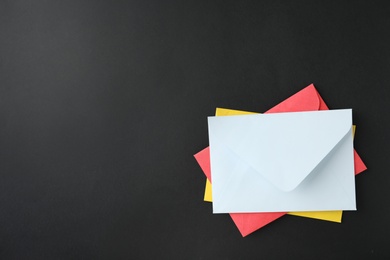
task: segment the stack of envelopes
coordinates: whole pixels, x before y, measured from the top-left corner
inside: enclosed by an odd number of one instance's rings
[[[207,178],[204,200],[213,203],[213,213],[229,213],[243,237],[287,214],[341,223],[342,210],[356,210],[355,185],[355,176],[367,168],[353,147],[353,139],[355,128],[352,124],[352,109],[330,110],[312,84],[262,114],[237,110],[217,108],[215,116],[208,118],[209,138],[210,146],[197,153],[194,156]]]

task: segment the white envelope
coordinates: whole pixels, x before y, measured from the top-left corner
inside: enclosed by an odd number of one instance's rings
[[[213,183],[212,195],[213,199],[213,213],[266,212],[313,211],[340,210],[356,210],[354,167],[352,135],[352,110],[348,109],[323,111],[301,112],[215,117],[208,117],[211,171]]]

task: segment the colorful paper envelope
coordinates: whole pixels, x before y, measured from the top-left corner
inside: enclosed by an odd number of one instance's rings
[[[289,112],[302,111],[328,110],[328,108],[323,100],[315,88],[313,84],[312,84],[297,93],[269,110],[265,113]],[[251,233],[287,213],[281,212],[279,213],[238,213],[230,214],[234,222],[242,235],[245,236]],[[324,214],[317,212],[296,212],[292,214],[299,216],[316,218],[334,221],[341,220],[341,211],[333,211],[331,212],[324,212]],[[211,183],[210,162],[209,148],[205,148],[205,149],[194,155],[199,164]],[[354,150],[354,159],[355,175],[367,169],[358,154]],[[220,109],[220,115],[231,115],[235,113],[241,114],[249,112],[242,111],[234,112]],[[207,196],[208,190],[211,191],[211,185],[206,183],[206,187],[205,198],[211,200],[210,196]]]
[[[287,214],[297,216],[317,219],[335,222],[341,223],[342,213],[341,209],[336,211],[316,211],[310,212],[306,211],[302,212],[290,212]],[[237,110],[218,108],[216,110],[216,115],[221,116],[234,115],[253,114],[255,113]],[[206,181],[204,197],[204,201],[208,202],[212,202],[212,187],[211,183],[207,177]],[[198,154],[201,156],[206,156],[206,158],[197,158],[198,161],[208,162],[209,158],[209,153],[207,147],[204,152]],[[210,175],[210,166],[209,162],[202,166],[208,168],[203,171],[209,175]],[[356,130],[356,126],[353,126],[353,136]],[[237,219],[243,219],[242,218]]]
[[[208,117],[211,169],[213,184],[213,213],[246,213],[298,211],[343,210],[356,210],[354,167],[352,135],[352,109],[337,109],[339,110],[311,111],[218,117],[214,116]]]

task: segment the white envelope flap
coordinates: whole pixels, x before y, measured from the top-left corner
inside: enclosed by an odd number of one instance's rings
[[[234,116],[224,117],[209,117],[210,149],[213,149],[213,143],[217,142],[230,150],[276,187],[283,191],[290,191],[296,188],[316,167],[348,133],[352,126],[352,109],[347,109],[337,110],[302,112]]]

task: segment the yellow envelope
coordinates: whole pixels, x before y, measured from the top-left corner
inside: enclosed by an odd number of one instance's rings
[[[204,201],[208,202],[212,202],[212,189],[211,182],[206,178],[205,192],[204,195]]]
[[[296,216],[312,218],[317,219],[329,221],[341,223],[342,215],[342,211],[315,211],[311,212],[290,212],[287,214]],[[255,114],[259,114],[257,113],[252,112],[237,110],[227,109],[221,108],[217,108],[216,111],[216,116],[229,116],[236,115]],[[208,179],[206,179],[205,191],[204,196],[204,201],[211,202],[212,202],[212,185]],[[356,126],[353,126],[353,137],[355,133]]]

